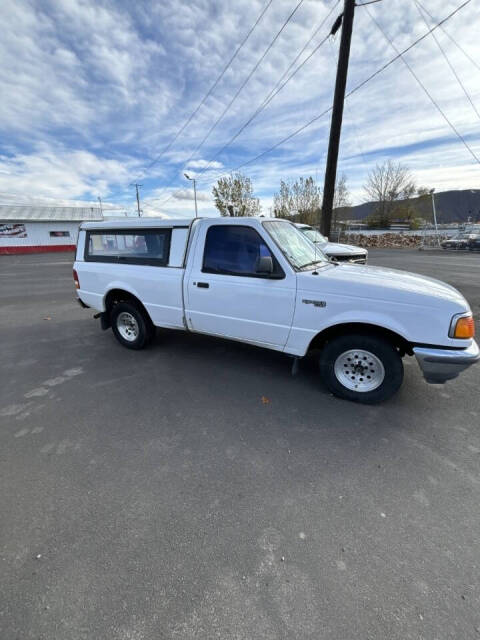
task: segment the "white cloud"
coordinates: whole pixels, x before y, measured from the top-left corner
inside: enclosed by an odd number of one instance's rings
[[[194,189],[179,189],[172,192],[172,196],[177,200],[194,200],[195,198]],[[212,197],[207,193],[197,190],[196,197],[198,201],[209,201]]]
[[[305,1],[211,137],[191,160],[187,160],[259,58],[292,9],[291,0],[275,0],[215,90],[168,152],[162,153],[205,94],[264,6],[264,0],[238,0],[235,4],[204,0],[193,3],[179,0],[172,12],[172,3],[154,0],[147,7],[90,0],[50,0],[37,4],[24,0],[4,0],[0,5],[3,29],[0,44],[0,139],[0,188],[10,192],[67,199],[110,195],[134,208],[133,193],[128,183],[142,174],[142,201],[164,215],[191,213],[190,190],[185,187],[184,164],[198,181],[201,210],[214,212],[210,191],[212,183],[223,169],[227,172],[270,147],[331,105],[339,36],[333,45],[328,41],[224,153],[216,154],[264,100],[332,5],[332,1]],[[478,186],[480,171],[459,141],[399,60],[346,101],[338,170],[347,174],[354,198],[361,201],[365,174],[379,160],[389,157],[408,163],[420,182],[442,189]],[[252,178],[256,192],[267,207],[281,179],[315,174],[322,182],[330,117],[329,113],[305,131],[243,170]],[[480,155],[479,122],[430,35],[406,57],[453,123]],[[395,54],[371,21],[365,8],[356,10],[348,84],[350,90]],[[368,7],[398,47],[405,47],[427,29],[411,3],[389,2]],[[480,20],[480,6],[471,2],[445,25],[474,59],[480,56],[476,25]],[[440,30],[437,35],[476,105],[480,108],[478,71]],[[457,0],[423,1],[437,21],[457,7]],[[321,39],[340,10],[340,4],[304,54],[304,58]],[[148,200],[160,195],[167,204]],[[143,174],[142,170],[158,157],[158,161]]]
[[[112,186],[127,183],[135,164],[101,157],[87,151],[79,150],[53,149],[45,145],[39,145],[38,149],[30,154],[18,154],[14,157],[0,156],[0,190],[28,196],[58,198],[75,198],[83,196],[106,196],[110,194]]]
[[[100,206],[98,200],[80,200],[60,198],[51,198],[47,196],[32,196],[30,194],[0,191],[0,204],[5,205],[26,205],[49,206],[82,207],[90,206],[97,208]],[[102,200],[102,209],[104,214],[109,212],[113,213],[117,211],[124,211],[124,208],[116,204]]]
[[[208,160],[200,159],[198,160],[192,160],[186,165],[187,171],[190,167],[190,169],[204,169],[209,166],[211,169],[221,169],[223,166],[222,162],[214,161],[209,162]]]

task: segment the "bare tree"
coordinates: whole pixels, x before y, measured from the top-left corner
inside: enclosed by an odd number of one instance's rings
[[[387,226],[391,219],[394,210],[398,208],[399,201],[407,201],[416,193],[416,187],[413,179],[407,166],[389,160],[380,165],[378,163],[375,168],[369,172],[364,188],[367,195],[368,199],[376,202],[376,206],[370,222],[382,226]]]
[[[290,219],[296,222],[300,222],[308,224],[315,224],[319,221],[320,215],[321,200],[322,192],[320,188],[312,177],[304,178],[302,177],[295,181],[281,181],[279,193],[274,194],[274,215],[277,217]]]
[[[258,198],[254,197],[253,193],[253,189],[250,178],[240,173],[237,173],[229,177],[221,178],[217,181],[217,185],[213,187],[212,192],[215,200],[215,204],[222,216],[252,216],[259,215],[261,211],[261,206]]]
[[[290,183],[281,180],[279,192],[274,194],[273,203],[273,209],[274,217],[281,218],[290,218],[295,214],[293,200],[291,193]]]
[[[341,174],[337,179],[335,189],[332,217],[332,228],[335,229],[339,221],[345,217],[345,209],[351,205],[350,193],[347,184],[347,178],[345,174]]]

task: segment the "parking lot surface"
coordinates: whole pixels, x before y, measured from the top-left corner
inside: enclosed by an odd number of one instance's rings
[[[413,358],[405,358],[405,381],[398,395],[382,406],[361,406],[336,399],[322,387],[313,358],[302,360],[297,377],[291,376],[291,361],[282,354],[197,335],[160,331],[154,344],[142,353],[120,347],[110,331],[102,333],[90,310],[82,310],[74,301],[70,254],[0,257],[0,488],[0,637],[5,640],[296,639],[447,639],[480,638],[480,365],[444,386],[426,385]],[[480,321],[480,255],[434,251],[370,250],[370,263],[415,271],[447,281],[463,291]]]

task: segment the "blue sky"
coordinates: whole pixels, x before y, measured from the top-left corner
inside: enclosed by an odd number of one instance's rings
[[[215,175],[235,168],[273,145],[330,106],[332,100],[339,35],[327,41],[244,132],[219,157],[214,156],[263,101],[336,1],[305,0],[223,119],[190,162],[189,157],[250,72],[299,0],[274,0],[228,71],[189,125],[157,163],[148,167],[169,143],[213,83],[268,1],[264,0],[238,0],[234,3],[210,0],[130,2],[2,0],[0,15],[3,30],[0,45],[0,202],[40,202],[103,201],[134,208],[133,180],[141,181],[142,206],[147,215],[188,216],[193,210],[193,193],[183,175],[185,170],[198,177],[199,208],[203,214],[214,213],[211,190]],[[346,101],[338,171],[346,175],[354,203],[363,201],[362,186],[369,169],[388,157],[409,165],[418,183],[441,190],[456,188],[480,188],[480,168],[455,136],[402,63],[398,61]],[[386,0],[356,10],[348,88],[353,88],[395,54],[369,17],[371,11],[398,48],[405,47],[426,30],[413,0]],[[312,175],[322,182],[330,122],[328,114],[277,150],[244,167],[267,215],[280,180]],[[431,35],[407,55],[407,59],[458,130],[480,157],[480,121],[441,55]],[[480,66],[480,2],[473,0],[444,26]],[[441,31],[435,32],[475,104],[480,111],[480,72]],[[437,22],[460,4],[460,0],[421,0]],[[341,6],[341,2],[302,56],[300,62],[327,33]]]

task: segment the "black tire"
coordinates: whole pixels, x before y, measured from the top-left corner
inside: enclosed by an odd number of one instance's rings
[[[334,338],[325,344],[321,352],[319,362],[322,379],[329,390],[338,397],[365,404],[376,404],[384,401],[393,396],[401,386],[403,379],[403,363],[397,349],[387,340],[382,337],[365,334],[349,334]],[[343,384],[341,378],[350,386],[365,387],[364,391],[358,391]],[[374,385],[376,381],[380,384],[369,391],[369,385]],[[360,358],[354,358],[360,354],[354,354],[355,350],[361,350]],[[373,354],[371,361],[369,356],[364,354]],[[382,365],[385,374],[382,379]],[[337,374],[335,367],[337,363]]]
[[[119,302],[113,306],[110,315],[111,326],[114,334],[121,345],[130,349],[139,350],[147,346],[151,341],[155,334],[155,328],[151,320],[143,309],[132,302]],[[127,321],[129,316],[134,319],[130,321],[130,327],[131,331],[129,334],[125,321]]]

